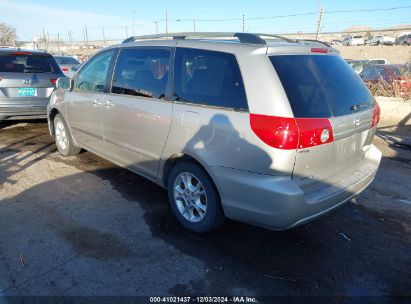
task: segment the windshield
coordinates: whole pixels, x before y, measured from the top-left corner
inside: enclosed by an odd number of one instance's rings
[[[318,118],[333,117],[351,114],[360,109],[363,110],[369,108],[373,105],[373,98],[365,85],[361,79],[347,63],[339,56],[317,55],[286,55],[282,56],[271,56],[270,59],[281,81],[289,100],[295,117],[306,118]]]
[[[21,54],[8,53],[4,54],[0,54],[0,72],[28,73],[60,73],[60,70],[55,61],[51,55],[35,54]]]

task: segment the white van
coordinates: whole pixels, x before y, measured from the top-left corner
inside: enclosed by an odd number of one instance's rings
[[[349,36],[344,39],[342,43],[342,45],[347,46],[363,45],[365,44],[363,36],[357,35],[355,36]]]

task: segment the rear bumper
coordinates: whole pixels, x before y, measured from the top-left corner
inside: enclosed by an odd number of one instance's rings
[[[46,118],[47,106],[48,101],[46,101],[41,104],[4,104],[0,103],[0,120],[17,119],[21,119],[26,118],[31,119],[39,117],[40,118]]]
[[[211,171],[220,193],[222,204],[225,214],[228,218],[275,230],[285,230],[306,223],[323,215],[334,209],[358,195],[372,182],[378,169],[381,158],[381,152],[372,145],[366,154],[366,159],[361,167],[352,172],[349,178],[338,184],[328,185],[324,184],[323,188],[310,193],[304,193],[300,187],[294,182],[290,176],[274,176],[259,174],[221,167],[211,167]]]

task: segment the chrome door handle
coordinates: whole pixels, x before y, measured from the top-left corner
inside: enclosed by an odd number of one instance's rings
[[[101,101],[99,99],[95,99],[92,103],[94,106],[98,106],[103,105],[103,102],[99,102]]]
[[[116,105],[109,100],[108,99],[105,103],[105,106],[106,108],[113,107]]]

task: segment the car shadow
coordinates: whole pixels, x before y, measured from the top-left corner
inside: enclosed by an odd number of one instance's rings
[[[89,265],[94,265],[101,273],[99,285],[94,285],[93,293],[102,295],[115,292],[139,295],[166,289],[168,294],[181,296],[198,295],[301,296],[311,295],[332,296],[344,303],[351,296],[365,296],[406,295],[411,289],[409,280],[410,244],[401,225],[394,220],[380,221],[381,215],[351,203],[312,223],[283,232],[276,232],[228,220],[220,229],[200,236],[183,228],[172,215],[165,190],[149,181],[86,152],[75,157],[63,158],[55,154],[43,155],[50,161],[77,167],[84,172],[55,179],[31,187],[13,197],[0,200],[0,225],[1,229],[0,250],[6,251],[2,269],[16,269],[10,262],[9,252],[10,232],[17,236],[20,246],[41,250],[40,264],[47,261],[80,259],[75,275],[69,268],[64,268],[71,276],[87,278],[85,289],[76,286],[70,291],[87,294],[87,284],[94,284]],[[245,150],[260,156],[265,166],[270,166],[267,155],[257,147],[247,143],[232,126],[224,132],[215,125],[226,122],[224,117],[217,117],[217,122],[212,120],[209,125],[201,127],[185,148],[188,152],[199,148],[198,142],[203,141],[201,149],[220,152],[232,144],[234,150],[230,157],[235,158]],[[151,282],[137,291],[128,289],[141,280]],[[163,276],[169,279],[156,287],[152,279],[160,280]],[[16,286],[24,290],[24,286],[18,285],[21,269],[15,273]],[[16,159],[3,165],[3,171],[13,165]],[[316,303],[329,299],[316,297],[310,300]],[[26,290],[35,293],[34,287],[26,284]]]

